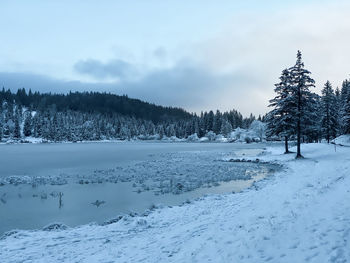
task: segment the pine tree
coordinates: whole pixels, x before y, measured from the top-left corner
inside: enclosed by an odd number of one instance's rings
[[[344,80],[342,84],[341,92],[340,94],[342,103],[345,105],[348,95],[348,94],[350,91],[350,81],[348,80]]]
[[[0,143],[2,141],[3,135],[3,121],[0,115]]]
[[[23,131],[24,136],[31,136],[32,134],[32,122],[31,113],[29,112],[26,117],[24,122]]]
[[[214,119],[214,115],[213,111],[211,111],[206,115],[204,116],[207,116],[206,127],[206,131],[213,131]]]
[[[21,137],[21,133],[20,129],[19,118],[17,114],[16,113],[14,120],[15,124],[13,136],[14,139],[20,139]]]
[[[350,93],[350,81],[348,80],[344,80],[346,81],[343,81],[341,90],[340,99],[340,106],[341,110],[339,114],[340,114],[340,123],[339,125],[342,132],[343,133],[347,134],[349,133],[348,128],[348,123],[347,125],[348,118],[348,114],[349,114],[347,109],[348,105],[348,100]]]
[[[222,121],[221,130],[220,128],[220,133],[227,137],[229,137],[229,136],[232,131],[232,127],[229,121],[225,119]]]
[[[160,124],[160,125],[157,126],[156,131],[159,135],[159,138],[162,139],[163,138],[165,133],[164,128],[164,126]]]
[[[199,122],[198,117],[195,117],[193,121],[194,131],[195,134],[196,132],[197,136],[200,134],[200,128],[199,128],[200,126]]]
[[[349,92],[345,101],[343,102],[345,103],[344,108],[342,120],[342,123],[345,135],[346,134],[350,134],[350,92]]]
[[[2,141],[3,135],[3,126],[4,122],[3,117],[3,109],[2,104],[3,104],[1,100],[0,101],[0,142]]]
[[[340,135],[341,133],[341,119],[342,115],[341,114],[342,108],[341,101],[341,97],[339,88],[337,87],[335,90],[335,99],[336,101],[335,106],[336,122],[336,132],[337,130],[336,136]]]
[[[203,137],[204,136],[206,132],[206,128],[205,123],[203,112],[202,111],[201,116],[199,120],[199,131],[198,135],[199,137]]]
[[[296,105],[293,115],[296,119],[296,124],[297,146],[297,153],[296,158],[302,158],[301,151],[301,141],[303,130],[303,125],[309,122],[314,116],[315,112],[310,111],[311,107],[308,107],[309,99],[313,97],[310,92],[310,88],[314,86],[315,81],[310,77],[311,72],[305,69],[302,60],[302,55],[299,50],[297,53],[297,60],[295,65],[289,69],[291,73],[292,81],[292,96]]]
[[[321,123],[321,121],[319,117],[319,113],[321,108],[321,96],[313,92],[309,92],[307,97],[306,95],[306,104],[302,121],[302,131],[306,136],[307,142],[312,143],[316,142],[320,142],[322,138]]]
[[[331,138],[335,138],[337,131],[336,132],[337,123],[336,108],[335,110],[336,104],[336,98],[330,82],[328,80],[322,90],[321,105],[321,120],[322,134],[329,144]]]
[[[292,92],[290,71],[286,68],[282,73],[279,83],[275,84],[275,89],[273,90],[277,93],[276,97],[271,100],[269,106],[274,108],[268,114],[266,119],[267,123],[267,135],[272,136],[274,135],[283,137],[285,142],[285,154],[289,153],[288,145],[288,141],[289,137],[295,133],[295,112],[296,104],[292,96]]]
[[[303,115],[302,121],[302,125],[303,141],[308,140],[306,141],[310,143],[313,142],[319,142],[322,136],[321,127],[321,121],[319,115],[319,111],[320,113],[322,108],[321,105],[321,100],[320,96],[314,93],[310,92],[305,94],[305,99],[307,102],[305,106],[304,107],[304,111],[305,115]]]
[[[214,117],[213,126],[213,130],[216,134],[220,133],[220,131],[222,123],[222,116],[219,110],[217,110],[215,115]]]
[[[55,113],[51,121],[49,121],[49,136],[50,140],[55,142],[57,141],[58,127],[57,114]]]

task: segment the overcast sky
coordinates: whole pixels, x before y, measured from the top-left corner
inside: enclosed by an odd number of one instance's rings
[[[294,0],[273,1],[249,0],[228,0],[208,1],[202,0],[180,1],[160,0],[156,1],[60,0],[55,1],[37,0],[0,0],[0,85],[13,89],[24,87],[41,91],[64,92],[71,90],[97,90],[123,94],[164,105],[179,106],[191,111],[216,109],[227,110],[234,108],[246,115],[250,113],[263,114],[267,111],[268,100],[273,96],[273,84],[277,82],[282,69],[294,65],[297,49],[302,51],[305,64],[316,81],[318,92],[327,79],[331,81],[334,87],[339,86],[344,78],[350,78],[350,1]]]

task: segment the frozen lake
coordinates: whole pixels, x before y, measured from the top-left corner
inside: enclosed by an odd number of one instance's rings
[[[137,142],[117,142],[115,143],[78,143],[56,144],[24,144],[0,145],[0,177],[15,175],[40,175],[81,172],[90,172],[96,169],[104,169],[118,165],[136,161],[153,159],[155,154],[168,153],[184,151],[222,151],[226,152],[250,149],[262,149],[265,145],[253,144],[239,144],[217,143],[171,143]]]
[[[155,204],[176,205],[212,193],[222,193],[237,192],[249,186],[254,182],[274,172],[275,167],[265,164],[224,162],[223,159],[230,157],[254,156],[260,153],[265,145],[261,144],[195,143],[120,142],[116,143],[45,144],[0,145],[0,178],[2,182],[0,188],[0,234],[11,229],[33,229],[40,228],[52,222],[60,222],[72,226],[93,222],[102,223],[119,215],[133,212],[142,213]]]

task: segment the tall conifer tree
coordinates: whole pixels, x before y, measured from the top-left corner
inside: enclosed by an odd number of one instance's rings
[[[309,107],[310,104],[314,104],[314,97],[309,89],[314,86],[315,81],[310,77],[311,72],[305,69],[302,60],[302,55],[300,51],[298,51],[296,64],[290,68],[292,83],[292,96],[296,106],[293,110],[293,115],[296,119],[296,125],[297,147],[297,153],[296,158],[302,158],[301,151],[301,140],[303,133],[303,129],[305,129],[307,123],[311,121],[317,113],[312,111],[314,107]]]
[[[267,115],[267,119],[268,127],[267,134],[270,136],[274,135],[283,137],[285,144],[285,153],[289,153],[288,144],[288,140],[290,136],[294,134],[295,130],[295,124],[294,113],[293,109],[294,109],[296,105],[291,95],[291,80],[290,71],[286,68],[282,73],[279,83],[275,84],[276,97],[271,100],[269,107],[273,107],[273,110]]]
[[[336,98],[330,82],[328,80],[325,84],[324,88],[322,89],[321,106],[321,120],[322,134],[323,136],[327,141],[329,143],[331,138],[334,138],[336,135],[337,120],[336,111]]]

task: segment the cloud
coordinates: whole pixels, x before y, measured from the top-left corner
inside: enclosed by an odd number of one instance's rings
[[[205,42],[199,43],[193,48],[195,58],[203,65],[207,65],[212,72],[234,72],[239,69],[254,80],[253,84],[248,77],[245,83],[247,97],[254,96],[264,100],[265,106],[259,109],[262,112],[267,110],[268,99],[273,96],[273,84],[277,82],[282,70],[293,65],[296,59],[296,52],[299,48],[303,53],[303,57],[306,67],[313,73],[312,77],[316,80],[317,92],[328,79],[336,86],[341,84],[342,80],[349,77],[349,68],[350,54],[348,50],[350,43],[350,17],[348,13],[350,3],[346,1],[334,1],[330,2],[297,4],[282,8],[275,12],[268,10],[261,12],[248,11],[236,16],[228,22],[226,28],[222,28],[220,33]],[[254,88],[257,81],[259,85],[259,89]],[[261,102],[249,100],[253,102],[253,110],[255,103]]]
[[[17,72],[16,73],[10,72],[0,72],[0,87],[14,91],[16,91],[20,88],[24,88],[27,90],[31,89],[33,91],[45,92],[60,93],[67,93],[70,91],[98,91],[115,92],[115,88],[116,84],[110,83],[85,83],[78,81],[65,81],[52,78],[47,76],[29,73]]]
[[[81,60],[77,62],[74,66],[75,71],[81,74],[87,75],[94,78],[99,80],[110,79],[121,79],[127,77],[134,69],[131,64],[122,60],[118,59],[111,60],[106,63],[104,63],[98,60],[92,59],[88,59],[86,60]]]
[[[0,72],[0,85],[15,91],[19,88],[25,87],[28,90],[44,92],[61,93],[66,93],[70,91],[92,91],[109,92],[121,95],[126,94],[131,97],[166,106],[175,106],[184,108],[189,111],[198,113],[202,110],[216,110],[217,108],[224,110],[235,108],[242,110],[245,115],[249,114],[253,108],[244,102],[247,98],[245,90],[245,84],[249,77],[250,83],[255,83],[250,77],[241,72],[226,74],[215,74],[206,68],[192,63],[188,61],[183,61],[172,68],[156,70],[137,80],[107,83],[86,83],[78,81],[64,81],[51,78],[45,76],[26,73],[12,73]]]
[[[97,81],[101,83],[64,82],[37,76],[20,76],[12,77],[11,83],[15,84],[15,88],[32,86],[47,91],[92,90],[109,91],[142,99],[162,105],[179,106],[191,111],[218,109],[227,110],[235,108],[247,115],[251,112],[258,114],[266,113],[268,101],[273,95],[273,89],[283,69],[294,64],[298,48],[303,52],[305,65],[313,74],[318,92],[328,78],[334,86],[340,85],[342,80],[349,77],[350,16],[348,14],[350,4],[345,1],[329,1],[291,2],[287,4],[272,7],[268,5],[262,9],[251,8],[232,13],[235,17],[226,20],[226,26],[218,26],[217,31],[209,30],[204,40],[196,42],[187,41],[176,46],[163,43],[150,43],[150,48],[137,54],[135,46],[127,45],[135,56],[123,57],[124,51],[115,55],[124,59],[100,60],[114,54],[96,54],[96,59],[80,60],[74,64],[74,78]],[[142,37],[133,43],[140,43],[146,39]],[[0,86],[3,79],[0,74]],[[89,53],[81,56],[89,57]],[[57,71],[58,77],[62,72]]]
[[[136,34],[125,34],[125,27],[109,35],[110,28],[95,25],[104,19],[89,19],[92,25],[86,33],[82,28],[74,27],[71,32],[65,27],[59,26],[62,42],[50,43],[55,38],[40,33],[42,27],[33,25],[24,32],[21,20],[15,28],[18,34],[12,34],[12,27],[0,45],[0,68],[5,71],[35,71],[61,78],[81,80],[68,82],[51,79],[44,76],[20,74],[16,76],[7,74],[6,81],[16,88],[25,87],[44,91],[65,92],[71,90],[90,90],[111,91],[165,105],[180,106],[192,111],[196,111],[220,108],[226,110],[236,108],[247,115],[251,112],[257,114],[266,112],[269,99],[274,96],[273,89],[283,69],[295,64],[295,56],[298,49],[302,51],[305,64],[316,81],[318,92],[328,78],[335,87],[341,84],[342,80],[349,77],[350,45],[350,1],[333,0],[323,1],[266,1],[262,5],[261,1],[233,1],[232,6],[227,4],[215,5],[216,11],[209,7],[210,16],[204,15],[207,11],[197,13],[202,16],[194,19],[191,11],[188,17],[181,17],[180,21],[167,19],[175,24],[159,23],[159,17],[155,16],[151,19],[152,25],[135,20],[136,24],[130,23],[126,29]],[[24,34],[28,43],[27,48],[16,48],[19,42],[11,36]],[[36,35],[46,37],[39,40],[34,37],[31,28],[35,28]],[[69,48],[57,49],[57,45]],[[0,85],[6,79],[0,78]],[[89,84],[82,81],[96,82]],[[85,34],[90,41],[86,41]],[[84,45],[84,49],[78,49]]]
[[[247,97],[245,89],[249,88],[244,83],[254,83],[253,79],[242,72],[233,72],[222,74],[217,74],[205,67],[187,61],[179,63],[171,68],[154,71],[138,81],[121,83],[118,87],[121,93],[126,93],[133,97],[137,97],[155,103],[165,105],[179,106],[191,111],[199,113],[202,110],[214,110],[218,109],[225,110],[235,108],[239,108],[247,115],[253,110],[255,114],[259,111],[251,105],[248,107],[247,103],[243,103]],[[258,87],[256,82],[255,86],[250,88]]]
[[[159,48],[155,49],[153,53],[155,57],[161,60],[164,60],[166,58],[167,54],[167,52],[165,48],[163,47],[157,47]]]

